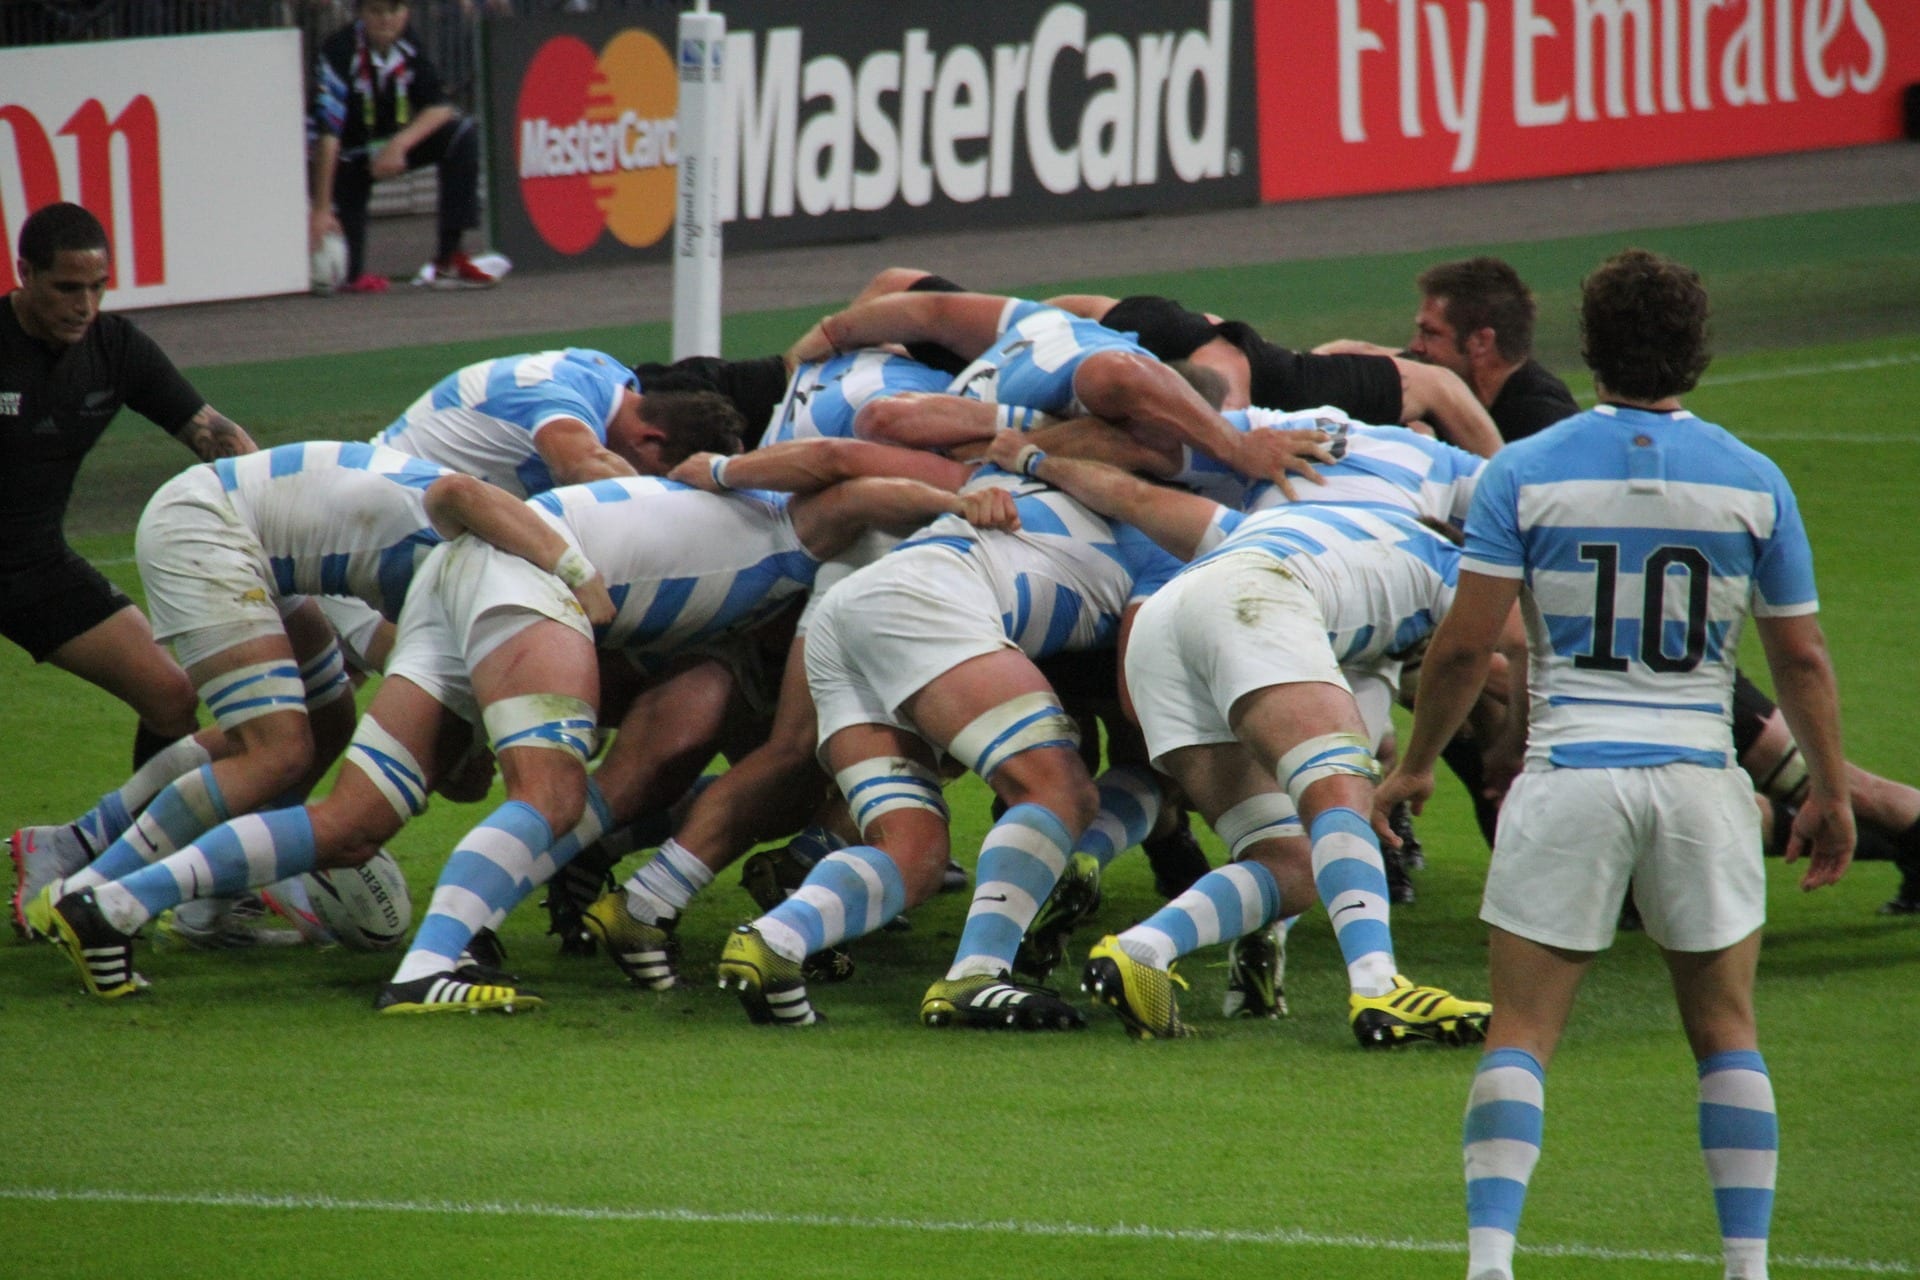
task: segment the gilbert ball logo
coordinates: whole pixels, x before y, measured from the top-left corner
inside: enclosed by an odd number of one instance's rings
[[[579,254],[594,246],[604,228],[624,244],[638,249],[660,242],[672,225],[675,204],[677,151],[676,120],[678,72],[672,55],[651,33],[629,29],[614,37],[598,55],[578,37],[560,36],[546,41],[527,66],[516,109],[516,161],[523,204],[538,235],[558,253]]]

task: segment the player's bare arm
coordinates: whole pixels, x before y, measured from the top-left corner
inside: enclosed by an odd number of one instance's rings
[[[934,392],[902,392],[867,402],[854,414],[854,432],[860,439],[922,450],[941,450],[988,441],[997,427],[999,406],[956,395]]]
[[[868,441],[828,438],[783,442],[732,457],[709,453],[694,454],[677,465],[667,478],[710,492],[738,489],[758,489],[797,493],[815,492],[842,481],[864,477],[904,477],[951,492],[962,486],[972,473],[966,465],[919,450]]]
[[[259,448],[245,430],[209,405],[204,405],[178,433],[178,438],[204,462],[255,452]]]
[[[862,477],[795,499],[790,510],[795,532],[810,554],[824,560],[848,548],[865,530],[875,527],[908,534],[941,515],[961,515],[980,529],[1017,529],[1020,521],[1011,495],[1000,493],[997,497],[961,496],[914,481],[900,478]]]
[[[810,329],[788,352],[797,361],[818,361],[847,351],[891,343],[935,341],[968,358],[976,357],[993,345],[1000,332],[1000,320],[1008,300],[998,295],[962,293],[901,293],[875,298],[824,318]]]
[[[534,438],[534,445],[558,485],[580,484],[602,479],[634,476],[639,474],[632,465],[606,447],[587,424],[568,417],[542,425]]]
[[[436,531],[448,540],[469,532],[505,552],[516,555],[559,577],[571,589],[590,622],[597,626],[611,621],[616,611],[602,576],[561,534],[524,503],[499,488],[474,477],[456,474],[443,477],[428,487],[424,499],[426,511]]]
[[[1502,447],[1502,437],[1470,387],[1451,370],[1393,355],[1402,383],[1402,422],[1428,421],[1446,442],[1484,457],[1490,457]]]
[[[1026,433],[1026,439],[1051,456],[1078,458],[1102,462],[1126,471],[1143,473],[1165,479],[1170,478],[1178,472],[1182,460],[1179,448],[1170,442],[1143,440],[1100,419],[1085,416]]]
[[[1312,348],[1312,353],[1318,355],[1365,355],[1395,357],[1400,355],[1400,351],[1396,348],[1359,339],[1341,338],[1322,343]]]
[[[1003,469],[1027,475],[1059,488],[1099,514],[1131,523],[1170,553],[1186,561],[1196,555],[1223,508],[1210,500],[1179,490],[1160,487],[1104,463],[1050,456],[1015,432],[1002,432],[989,449],[989,459]]]
[[[1853,857],[1855,834],[1847,768],[1842,745],[1836,681],[1822,628],[1812,614],[1788,616],[1756,616],[1754,620],[1775,684],[1775,697],[1807,763],[1810,787],[1796,818],[1784,857],[1789,862],[1806,855],[1811,860],[1801,883],[1807,891],[1836,882],[1843,876]]]

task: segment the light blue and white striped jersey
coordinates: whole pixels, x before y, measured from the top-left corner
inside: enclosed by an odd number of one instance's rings
[[[1101,648],[1115,642],[1121,616],[1129,603],[1144,599],[1178,572],[1182,564],[1132,526],[1102,517],[1058,489],[988,466],[962,489],[965,493],[985,486],[1013,491],[1022,524],[1018,531],[978,530],[959,516],[942,516],[888,554],[938,548],[967,558],[985,574],[999,603],[1006,635],[1030,657],[1037,660],[1063,651]]]
[[[802,547],[788,514],[785,496],[755,493],[711,494],[663,479],[644,477],[603,480],[554,489],[529,500],[602,574],[618,611],[613,622],[598,633],[600,647],[662,657],[698,641],[751,628],[810,587],[819,562]]]
[[[613,356],[591,349],[573,348],[492,359],[469,365],[445,377],[413,403],[401,417],[374,438],[374,442],[486,480],[522,498],[554,487],[554,479],[533,440],[542,427],[561,418],[582,421],[605,444],[608,425],[620,405],[623,391],[640,390],[634,373]]]
[[[785,397],[759,442],[761,447],[789,440],[823,438],[853,438],[855,415],[864,404],[904,392],[946,392],[951,376],[899,354],[871,349],[844,353],[825,361],[800,364],[790,378]]]
[[[1363,503],[1390,506],[1458,527],[1465,523],[1484,458],[1399,426],[1376,426],[1359,423],[1337,408],[1327,407],[1289,413],[1259,407],[1222,414],[1241,433],[1261,428],[1325,430],[1334,435],[1339,461],[1316,466],[1326,481],[1323,486],[1297,479],[1292,483],[1299,502]],[[1188,446],[1182,446],[1182,470],[1173,480],[1225,506],[1256,512],[1289,504],[1272,480],[1252,480]]]
[[[1463,568],[1520,581],[1530,643],[1530,762],[1583,768],[1652,766],[1680,762],[1726,768],[1735,765],[1730,728],[1731,689],[1740,634],[1746,615],[1789,616],[1817,610],[1811,552],[1792,491],[1773,461],[1685,411],[1661,413],[1603,405],[1504,448],[1485,467],[1470,517]]]
[[[425,512],[425,490],[451,470],[371,443],[313,442],[285,445],[211,463],[238,518],[251,530],[266,554],[280,596],[302,594],[356,597],[395,620],[418,565],[440,540]]]
[[[1084,414],[1072,388],[1075,373],[1083,360],[1097,351],[1116,350],[1154,358],[1131,337],[1061,310],[1030,301],[1009,298],[1001,316],[999,340],[951,381],[950,392],[988,403],[1025,406],[1054,416],[1067,417]]]
[[[1453,604],[1461,553],[1451,542],[1420,524],[1415,517],[1389,505],[1293,504],[1250,515],[1223,509],[1202,543],[1194,564],[1231,554],[1253,552],[1273,557],[1314,595],[1328,629],[1328,642],[1341,667],[1358,667],[1403,654],[1426,638]]]

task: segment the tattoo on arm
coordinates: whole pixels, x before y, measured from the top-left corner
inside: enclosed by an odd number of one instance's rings
[[[245,430],[209,405],[204,405],[178,433],[178,438],[204,462],[257,451],[258,447]]]

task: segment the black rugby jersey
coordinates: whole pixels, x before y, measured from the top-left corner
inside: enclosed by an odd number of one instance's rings
[[[60,529],[81,462],[124,404],[176,435],[206,402],[152,339],[130,322],[112,313],[99,313],[81,341],[63,349],[32,338],[22,329],[10,296],[0,300],[0,477],[4,477],[8,500],[0,506],[0,569],[17,569],[59,552],[65,544]]]

